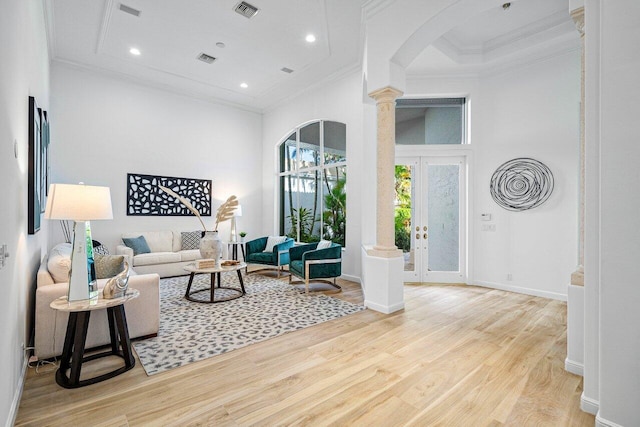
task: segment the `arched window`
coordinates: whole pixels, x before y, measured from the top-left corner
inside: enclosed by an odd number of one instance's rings
[[[277,146],[279,162],[279,193],[278,197],[280,233],[292,237],[298,242],[311,242],[318,241],[323,238],[345,246],[346,216],[346,173],[347,169],[346,148],[346,124],[332,121],[319,120],[308,123],[296,128]]]

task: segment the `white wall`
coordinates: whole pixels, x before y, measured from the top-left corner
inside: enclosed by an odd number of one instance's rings
[[[637,263],[640,258],[640,197],[637,190],[640,185],[640,146],[637,139],[640,134],[637,101],[640,97],[638,78],[640,31],[638,24],[640,5],[636,0],[611,1],[587,1],[586,15],[592,13],[600,19],[600,46],[589,43],[587,57],[592,53],[600,57],[599,82],[588,76],[589,93],[600,85],[600,98],[586,98],[595,102],[600,122],[600,135],[590,135],[598,139],[600,168],[598,175],[588,170],[586,179],[600,181],[599,229],[596,233],[600,240],[599,262],[600,280],[600,329],[600,406],[597,418],[597,425],[639,426],[640,422],[639,396],[640,388],[640,287],[638,283]],[[595,280],[586,285],[598,285]],[[586,27],[588,37],[591,28]],[[587,193],[587,199],[594,194]]]
[[[2,295],[0,299],[0,359],[4,365],[0,377],[0,425],[12,425],[19,401],[25,365],[22,346],[30,336],[33,295],[35,287],[35,276],[39,263],[42,249],[47,243],[47,225],[43,224],[40,232],[32,236],[27,235],[28,153],[28,96],[34,96],[41,107],[49,111],[49,58],[47,49],[42,2],[37,0],[14,1],[2,0],[0,18],[0,116],[0,180],[2,191],[2,202],[0,206],[0,244],[7,244],[10,255],[4,268],[0,269],[0,284]],[[18,147],[18,156],[14,158],[14,140]]]
[[[343,78],[322,87],[312,89],[285,103],[266,112],[263,119],[263,142],[264,158],[262,166],[263,170],[263,228],[265,232],[278,233],[276,217],[275,197],[276,191],[276,157],[275,153],[276,145],[289,134],[292,129],[305,122],[317,119],[325,119],[345,123],[347,135],[347,212],[346,249],[342,266],[343,274],[356,278],[360,278],[360,254],[361,232],[360,220],[362,160],[364,146],[362,138],[362,89],[359,73],[354,72]]]
[[[530,65],[475,79],[412,79],[407,82],[407,95],[470,96],[470,126],[471,170],[469,187],[472,195],[470,210],[470,277],[471,283],[559,299],[566,299],[566,284],[577,264],[577,199],[579,120],[579,78],[580,56],[576,51]],[[490,196],[489,185],[492,174],[499,165],[516,157],[531,157],[545,163],[551,170],[555,179],[555,188],[549,200],[538,208],[522,212],[510,212],[498,206]],[[480,213],[491,213],[496,232],[481,231]],[[512,280],[507,282],[507,274],[512,274]]]
[[[231,194],[237,195],[243,208],[243,216],[237,219],[238,231],[247,231],[250,238],[262,235],[262,120],[260,114],[191,98],[139,85],[107,76],[70,67],[56,62],[52,68],[52,168],[53,182],[74,183],[81,181],[89,184],[110,186],[115,219],[108,221],[93,221],[92,226],[93,237],[114,250],[122,232],[170,229],[181,231],[198,230],[201,226],[195,217],[126,216],[126,174],[131,173],[206,179],[212,179],[213,217],[204,217],[207,228],[213,228],[215,221],[215,210]],[[52,226],[51,245],[60,242],[59,225]],[[230,223],[226,222],[219,227],[221,239],[228,239]]]

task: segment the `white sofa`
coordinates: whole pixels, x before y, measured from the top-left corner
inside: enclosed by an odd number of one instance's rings
[[[183,269],[186,265],[202,258],[199,249],[194,249],[182,250],[182,237],[181,232],[173,231],[146,231],[142,232],[135,232],[123,234],[122,238],[135,238],[140,236],[144,237],[151,251],[150,253],[134,255],[133,249],[123,245],[116,246],[116,254],[125,256],[136,271],[141,274],[146,273],[158,273],[162,278],[189,274]]]
[[[52,275],[48,267],[49,256],[45,256],[37,273],[37,286],[35,300],[35,348],[34,353],[40,360],[61,355],[65,337],[68,318],[68,313],[50,309],[50,302],[62,296],[66,296],[68,291],[68,282],[56,281],[53,276],[60,278],[62,274],[58,271]],[[139,297],[125,303],[125,310],[130,337],[135,338],[157,335],[159,328],[160,305],[159,286],[159,276],[155,274],[135,274],[133,270],[127,285],[131,288],[136,289],[140,292]],[[86,343],[87,348],[110,344],[110,339],[108,323],[105,309],[92,312],[90,320]],[[99,279],[98,286],[101,291],[108,279]],[[68,245],[69,255],[71,251],[71,244],[58,245],[53,249],[58,249],[62,246],[63,251],[67,250],[63,245]]]

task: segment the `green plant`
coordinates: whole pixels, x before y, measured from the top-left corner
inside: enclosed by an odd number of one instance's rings
[[[346,182],[346,176],[338,179],[334,187],[330,188],[327,181],[327,186],[329,191],[324,198],[325,211],[323,213],[323,237],[341,245],[344,247],[346,238],[346,194],[345,190]]]
[[[395,165],[395,210],[394,214],[395,244],[397,247],[405,252],[410,251],[411,247],[411,216],[412,212],[411,205],[411,171],[408,166],[400,165]]]
[[[300,242],[312,242],[319,241],[320,237],[313,234],[313,230],[315,223],[318,219],[313,219],[313,213],[307,208],[302,207],[298,209],[292,208],[293,215],[288,217],[291,222],[291,228],[288,236],[296,239],[297,237],[298,225],[300,230]]]
[[[243,231],[242,230],[239,234],[240,237],[244,238],[247,234],[247,233]]]

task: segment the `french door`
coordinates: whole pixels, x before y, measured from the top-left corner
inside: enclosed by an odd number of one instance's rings
[[[425,156],[423,157],[396,157],[396,196],[395,217],[396,245],[404,252],[404,282],[415,282],[466,283],[466,158],[461,156],[451,157]]]

